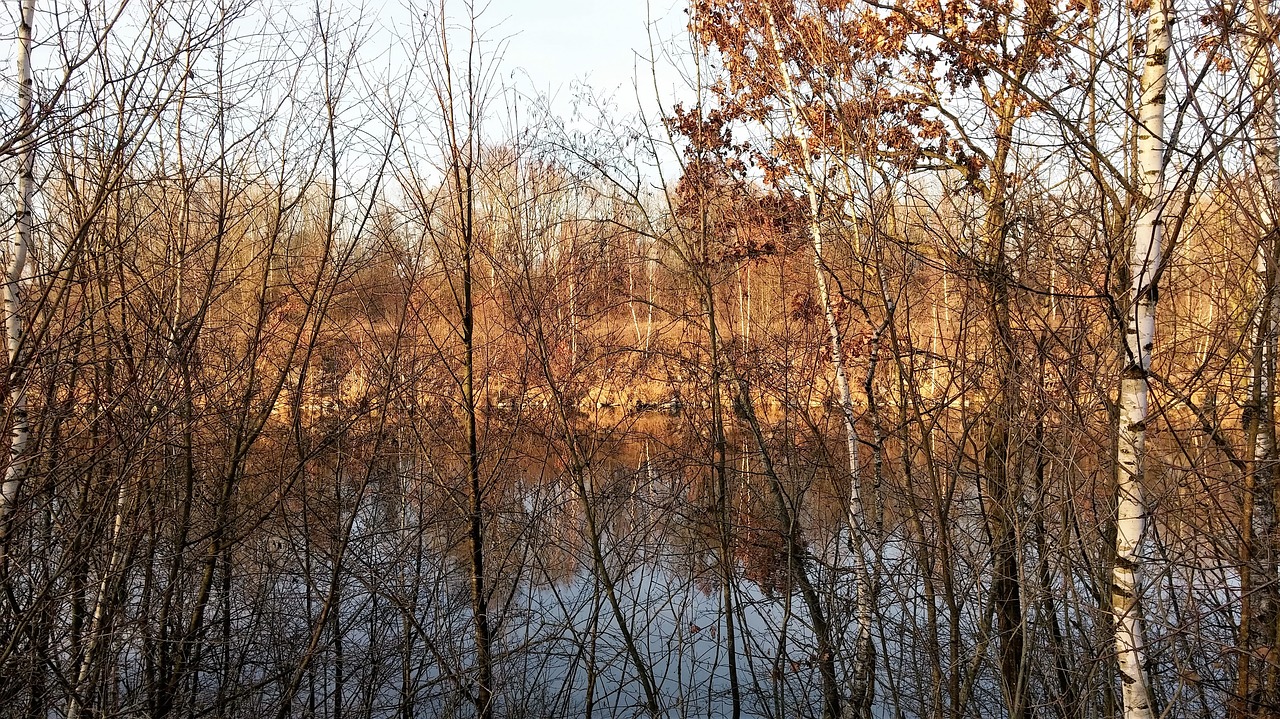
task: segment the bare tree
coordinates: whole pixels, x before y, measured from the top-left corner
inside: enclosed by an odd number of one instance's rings
[[[3,295],[8,360],[10,433],[9,460],[0,493],[0,572],[6,562],[8,542],[8,526],[26,471],[28,442],[30,433],[27,414],[26,378],[21,371],[25,336],[22,316],[21,297],[28,253],[32,239],[32,202],[35,191],[35,172],[36,132],[33,108],[34,82],[31,65],[35,14],[35,0],[25,0],[21,5],[17,60],[19,135],[23,137],[18,155],[18,204],[16,209],[14,234],[6,253],[6,271]]]

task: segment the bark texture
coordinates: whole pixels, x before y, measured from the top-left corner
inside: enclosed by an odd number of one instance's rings
[[[1126,315],[1124,368],[1122,368],[1117,449],[1117,500],[1116,555],[1112,573],[1112,604],[1118,669],[1122,683],[1123,716],[1127,719],[1153,719],[1155,715],[1146,676],[1139,582],[1141,547],[1147,526],[1147,509],[1142,485],[1145,456],[1145,438],[1148,413],[1148,381],[1154,337],[1157,285],[1162,258],[1161,235],[1165,195],[1163,177],[1165,93],[1169,42],[1168,26],[1171,0],[1155,0],[1149,11],[1146,49],[1140,84],[1137,168],[1140,182],[1139,217],[1135,225],[1130,258],[1131,287]]]
[[[808,201],[809,229],[816,286],[829,337],[831,361],[836,378],[839,404],[843,420],[850,474],[847,519],[853,547],[854,572],[857,583],[856,610],[857,624],[851,693],[852,703],[847,713],[856,716],[869,716],[874,697],[874,658],[870,627],[873,613],[870,562],[873,551],[866,525],[859,467],[859,438],[856,427],[851,388],[845,371],[842,336],[835,314],[826,277],[819,197],[808,136],[803,124],[796,90],[789,71],[775,17],[766,7],[765,13],[776,65],[787,103],[787,118],[791,134],[799,143],[803,164],[802,177]]]
[[[1246,492],[1243,514],[1245,536],[1241,552],[1241,578],[1242,588],[1239,641],[1241,650],[1237,670],[1237,699],[1245,716],[1276,709],[1276,668],[1274,662],[1258,663],[1256,656],[1275,656],[1277,610],[1279,606],[1275,545],[1276,517],[1274,496],[1276,464],[1274,414],[1274,388],[1280,316],[1274,292],[1279,248],[1274,202],[1280,201],[1280,167],[1277,163],[1276,113],[1274,71],[1271,47],[1275,40],[1267,0],[1252,0],[1246,14],[1249,64],[1248,77],[1252,90],[1255,114],[1252,121],[1256,145],[1255,161],[1259,183],[1257,210],[1260,229],[1256,261],[1256,288],[1258,305],[1252,363],[1253,372],[1249,418],[1245,422],[1253,461],[1245,480]]]
[[[35,188],[34,175],[35,149],[31,58],[35,4],[34,0],[22,0],[22,14],[18,34],[17,76],[20,147],[18,181],[19,202],[15,214],[15,228],[12,245],[9,249],[2,299],[5,318],[6,347],[9,365],[11,432],[8,465],[0,492],[0,534],[0,558],[6,555],[7,527],[26,468],[29,432],[25,383],[20,373],[24,335],[20,301],[21,286],[31,239],[32,223],[31,203]]]

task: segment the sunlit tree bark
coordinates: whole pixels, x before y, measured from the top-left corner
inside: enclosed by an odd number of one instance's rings
[[[1155,0],[1149,9],[1145,49],[1139,86],[1137,167],[1140,194],[1131,247],[1129,305],[1126,315],[1123,365],[1120,390],[1117,453],[1117,502],[1116,555],[1112,575],[1112,609],[1115,625],[1115,644],[1122,687],[1123,712],[1126,719],[1152,719],[1155,715],[1146,673],[1139,575],[1142,564],[1142,545],[1147,531],[1149,510],[1143,491],[1148,413],[1148,383],[1156,320],[1157,285],[1162,261],[1161,234],[1166,200],[1163,177],[1165,100],[1171,0]]]
[[[1277,164],[1276,90],[1272,48],[1275,41],[1270,12],[1271,3],[1266,0],[1252,0],[1245,10],[1248,59],[1248,78],[1254,104],[1253,125],[1254,154],[1259,183],[1256,202],[1259,230],[1255,267],[1258,307],[1255,319],[1250,411],[1246,428],[1252,447],[1252,465],[1247,476],[1242,519],[1245,535],[1241,544],[1241,603],[1236,698],[1246,715],[1266,706],[1275,707],[1276,662],[1264,662],[1264,672],[1257,673],[1257,646],[1264,656],[1275,656],[1277,612],[1280,608],[1280,590],[1277,586],[1276,548],[1274,383],[1276,374],[1277,337],[1280,332],[1280,309],[1275,296],[1277,262],[1280,258],[1280,237],[1276,224],[1276,203],[1280,201],[1280,168]]]
[[[18,205],[16,209],[14,235],[5,257],[5,275],[2,293],[6,343],[9,366],[9,410],[11,427],[8,465],[0,491],[0,564],[7,557],[8,525],[26,470],[29,433],[25,381],[22,371],[25,336],[22,317],[21,294],[32,230],[32,200],[35,190],[34,168],[36,144],[33,108],[34,83],[31,66],[35,0],[23,0],[21,4],[21,18],[18,31],[17,66],[20,149],[18,156]]]
[[[854,570],[857,581],[856,614],[858,622],[853,669],[855,712],[860,716],[870,711],[874,695],[874,662],[871,628],[873,609],[870,564],[873,549],[869,537],[862,497],[858,435],[851,389],[844,363],[844,343],[829,290],[824,256],[819,191],[807,131],[803,124],[799,102],[780,36],[777,19],[765,2],[764,11],[773,54],[772,60],[781,82],[791,135],[799,144],[802,181],[808,198],[808,226],[816,288],[828,334],[832,368],[836,379],[839,406],[843,423],[849,471],[849,503],[847,509],[847,524],[852,537]]]

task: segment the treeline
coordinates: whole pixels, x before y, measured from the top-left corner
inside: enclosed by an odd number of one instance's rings
[[[293,15],[254,4],[128,2],[112,8],[47,8],[25,0],[11,40],[19,65],[0,137],[12,215],[3,256],[7,362],[0,391],[8,445],[0,517],[0,716],[428,717],[642,716],[799,717],[1246,717],[1280,713],[1280,603],[1274,393],[1280,308],[1274,15],[1265,4],[693,1],[690,6],[689,92],[654,120],[585,113],[564,120],[501,84],[501,43],[458,7],[414,7],[394,32],[355,12],[317,6]]]

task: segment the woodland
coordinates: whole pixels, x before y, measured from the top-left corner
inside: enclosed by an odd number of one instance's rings
[[[579,85],[570,111],[512,85],[503,36],[482,2],[408,0],[392,9],[261,0],[11,1],[0,32],[0,173],[3,354],[0,370],[0,717],[43,718],[510,719],[559,717],[1160,719],[1280,717],[1280,472],[1275,393],[1280,335],[1280,133],[1277,114],[1280,9],[1269,0],[689,0],[676,5],[688,28],[637,59],[637,112]],[[684,86],[673,94],[657,78],[670,71]]]

